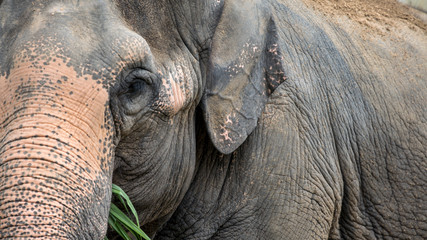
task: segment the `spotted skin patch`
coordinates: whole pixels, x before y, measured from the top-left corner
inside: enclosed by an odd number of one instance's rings
[[[154,106],[157,110],[171,116],[176,114],[185,107],[189,105],[194,100],[195,93],[194,82],[190,80],[192,73],[190,69],[184,65],[176,65],[173,72],[167,69],[161,70],[160,69],[158,73],[161,79],[161,85],[160,90],[159,97]]]
[[[3,74],[0,78],[1,99],[3,103],[0,112],[0,203],[0,238],[32,236],[36,238],[49,235],[55,238],[75,238],[71,234],[89,226],[93,233],[105,232],[105,226],[92,224],[83,216],[94,215],[104,219],[108,212],[108,203],[104,199],[110,199],[110,190],[105,184],[111,178],[113,153],[112,141],[114,136],[113,125],[108,102],[108,88],[94,79],[93,75],[78,72],[71,66],[70,61],[64,54],[62,43],[52,38],[30,42],[14,57],[13,66],[8,75]]]

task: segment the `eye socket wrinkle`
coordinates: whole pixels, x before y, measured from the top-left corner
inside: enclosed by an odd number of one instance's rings
[[[138,68],[129,73],[124,79],[121,83],[121,91],[119,91],[119,95],[127,94],[130,98],[131,97],[141,93],[145,88],[146,85],[150,85],[149,86],[153,85],[154,79],[156,78],[155,74],[154,74],[147,70],[146,69]]]
[[[132,71],[125,79],[125,81],[129,83],[133,82],[138,79],[140,79],[151,85],[153,82],[153,76],[155,75],[148,70],[142,68],[138,68],[138,69]]]

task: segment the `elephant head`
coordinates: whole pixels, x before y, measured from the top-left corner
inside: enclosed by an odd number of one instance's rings
[[[195,167],[197,121],[195,112],[199,105],[212,141],[223,154],[230,154],[242,143],[255,127],[268,97],[284,79],[274,22],[254,1],[215,2],[193,1],[178,3],[170,1],[8,1],[1,2],[0,11],[0,126],[0,238],[51,237],[58,239],[101,239],[106,232],[112,180],[131,196],[145,230],[152,234],[169,218],[183,197],[191,182]],[[245,13],[257,7],[256,15],[250,17]]]

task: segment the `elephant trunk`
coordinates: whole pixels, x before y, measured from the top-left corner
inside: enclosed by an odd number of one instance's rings
[[[16,68],[5,78],[0,77],[0,144],[0,239],[7,238],[101,239],[106,231],[111,192],[113,148],[112,140],[114,136],[108,104],[108,94],[105,89],[101,89],[89,79],[80,79],[63,67],[56,66],[54,72],[47,69],[41,73],[30,68],[22,69]],[[63,83],[58,87],[59,80]]]

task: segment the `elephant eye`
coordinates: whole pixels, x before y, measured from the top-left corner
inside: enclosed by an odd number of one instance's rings
[[[138,80],[134,82],[129,85],[127,89],[127,93],[131,95],[133,95],[137,94],[143,90],[144,88],[145,82],[144,84],[143,80],[137,79]]]
[[[121,89],[118,95],[124,109],[125,114],[130,115],[136,114],[142,111],[149,103],[153,96],[154,86],[153,82],[156,77],[157,76],[147,70],[143,69],[137,69],[129,73],[121,83]]]
[[[153,74],[148,71],[144,69],[138,69],[133,71],[126,77],[126,78],[124,82],[127,86],[124,88],[126,93],[130,95],[131,96],[139,94],[143,91],[146,85],[152,85],[153,81]]]

